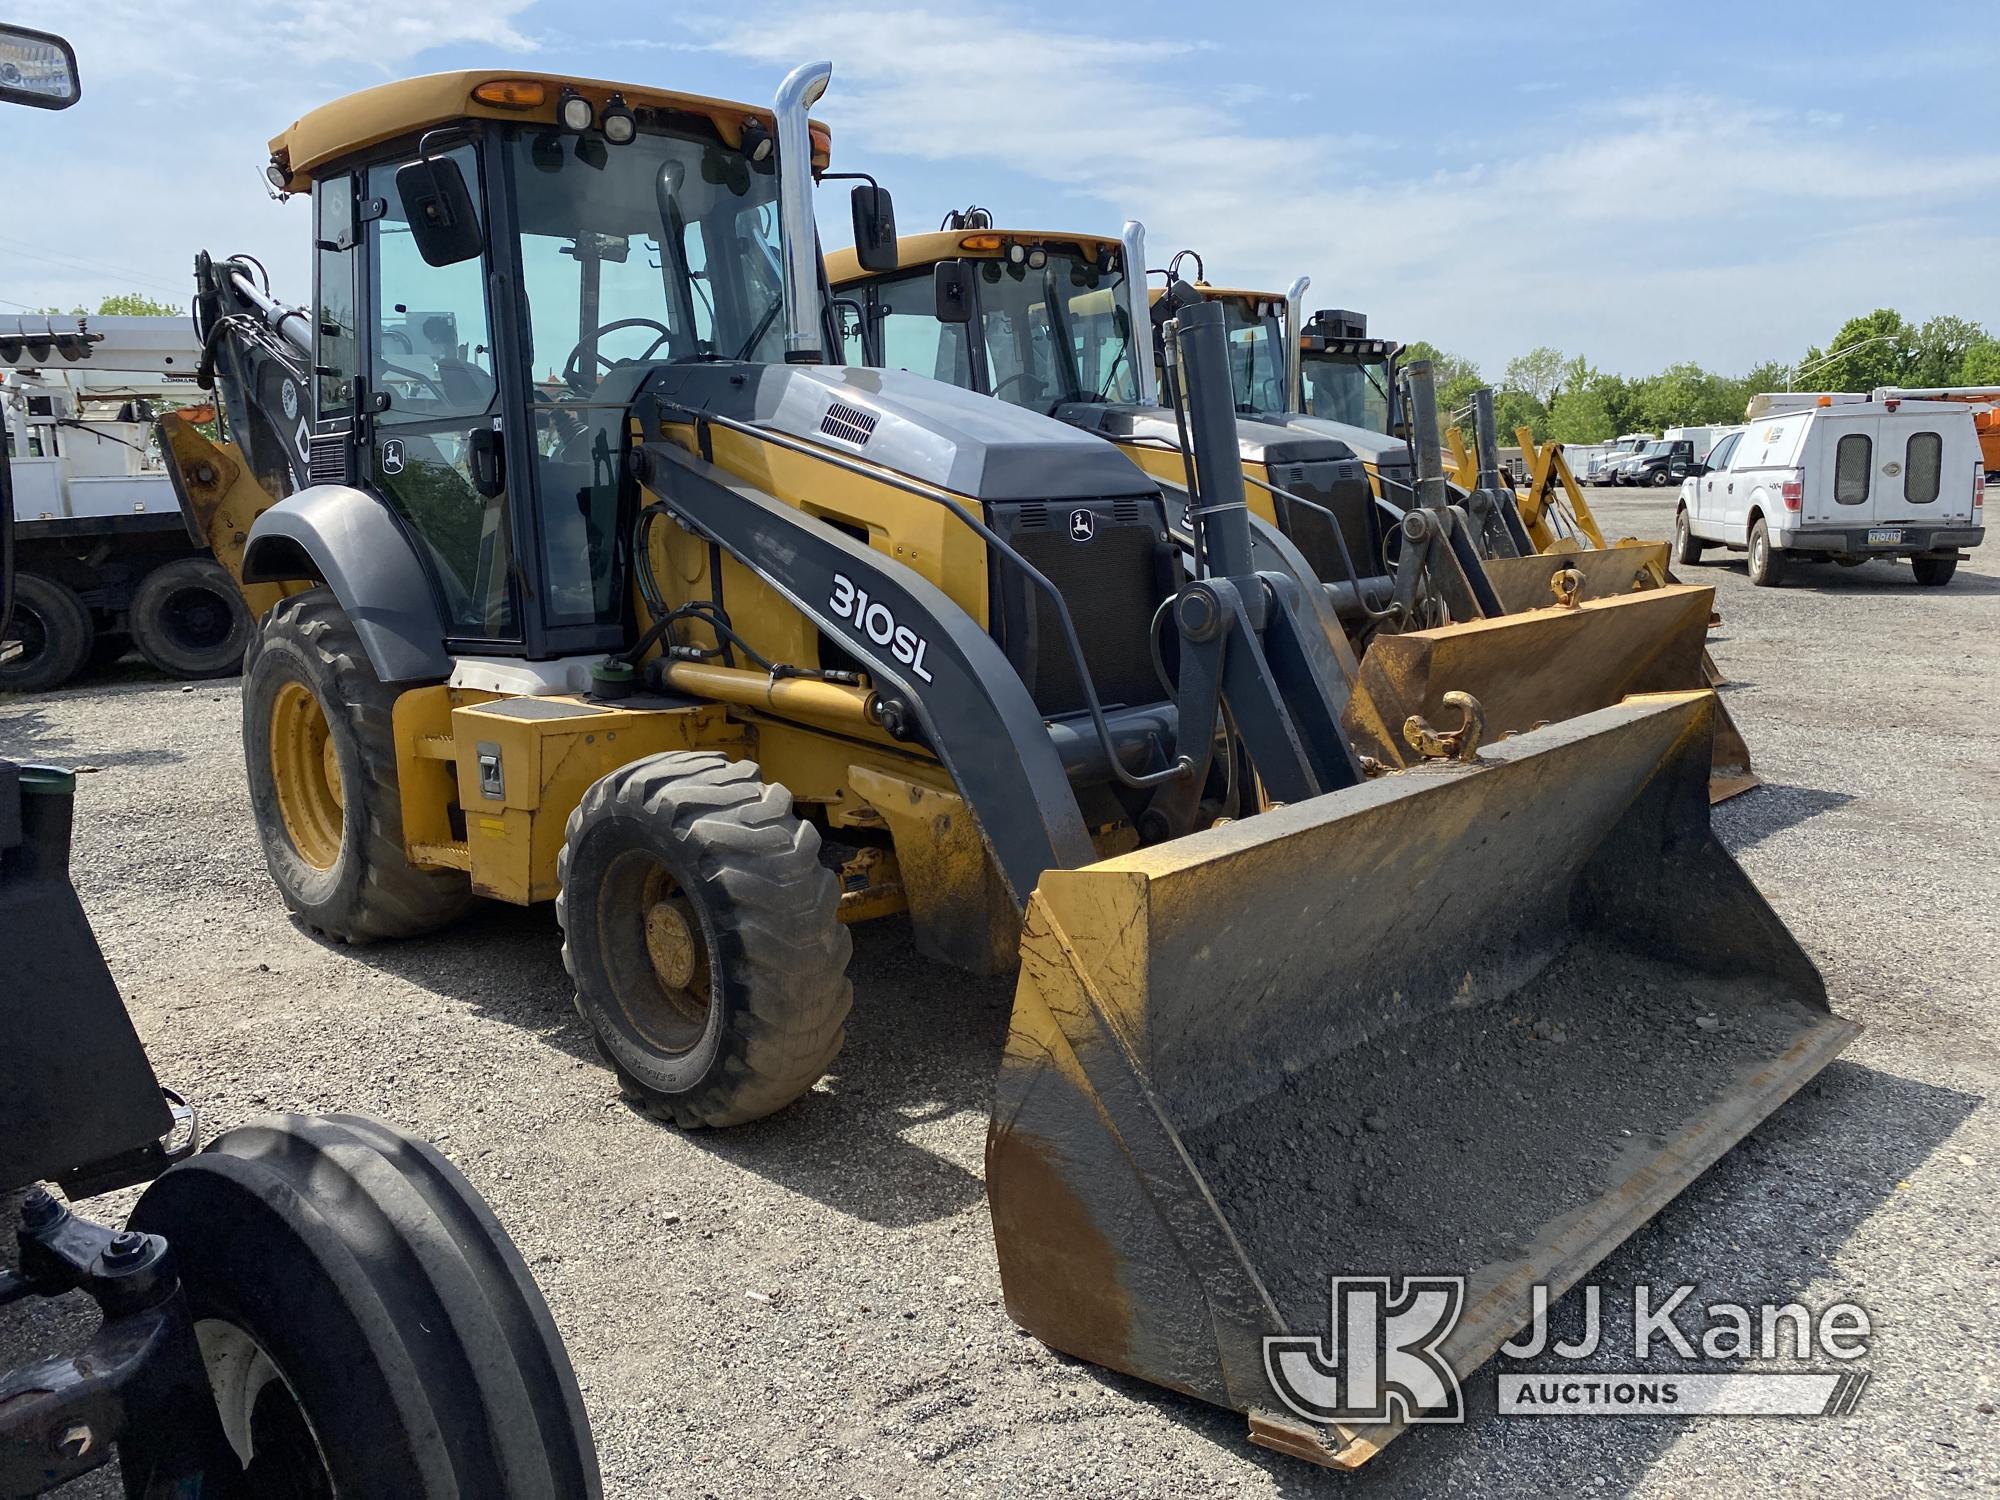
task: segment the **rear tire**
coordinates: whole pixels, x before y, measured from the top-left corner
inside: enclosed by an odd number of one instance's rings
[[[1649,479],[1650,485],[1654,487],[1665,487],[1673,482],[1672,476],[1666,470],[1659,470],[1652,473]]]
[[[225,1133],[198,1155],[167,1170],[141,1197],[128,1226],[169,1240],[226,1433],[244,1470],[203,1491],[294,1496],[498,1497],[503,1500],[557,1500],[602,1494],[594,1450],[575,1376],[546,1306],[518,1251],[477,1193],[435,1149],[363,1117],[283,1117],[263,1119]],[[143,1425],[125,1446],[127,1473],[146,1473]]]
[[[820,863],[818,832],[795,817],[787,790],[761,782],[756,764],[713,753],[669,752],[627,765],[592,784],[566,826],[557,909],[578,1007],[629,1102],[683,1127],[735,1125],[769,1115],[804,1094],[823,1075],[842,1045],[853,990],[846,973],[852,943],[839,917],[836,876]]]
[[[1685,506],[1677,510],[1674,538],[1674,559],[1677,565],[1692,567],[1701,562],[1706,549],[1706,544],[1694,538]]]
[[[95,630],[91,614],[76,592],[61,582],[23,570],[15,576],[13,618],[8,635],[25,646],[22,654],[0,665],[0,692],[44,692],[61,686],[84,668],[94,645]]]
[[[1748,573],[1751,584],[1758,586],[1775,586],[1781,583],[1785,575],[1784,562],[1779,552],[1771,545],[1767,525],[1761,516],[1752,523],[1748,539]]]
[[[1917,584],[1932,587],[1941,587],[1949,583],[1955,573],[1958,560],[1955,556],[1946,558],[1917,557],[1912,559],[1913,570]]]
[[[128,619],[133,643],[150,664],[170,676],[200,680],[239,673],[256,627],[238,589],[226,569],[209,557],[183,557],[148,572],[134,595]]]
[[[429,933],[458,916],[470,899],[469,881],[462,872],[419,870],[406,857],[390,715],[397,691],[379,682],[348,619],[328,590],[316,589],[281,600],[267,615],[251,651],[243,681],[243,735],[251,800],[270,872],[289,908],[314,929],[344,941],[363,942]]]

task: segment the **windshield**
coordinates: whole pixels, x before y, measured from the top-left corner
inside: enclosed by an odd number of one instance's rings
[[[843,293],[849,300],[867,297],[866,315],[875,327],[870,356],[882,364],[973,390],[975,358],[986,393],[1044,414],[1065,401],[1135,401],[1137,388],[1130,360],[1130,328],[1122,272],[1079,254],[1044,250],[1041,265],[997,259],[974,260],[980,349],[976,354],[965,325],[942,323],[935,316],[934,263],[873,282],[866,290]]]
[[[996,259],[979,261],[978,306],[984,338],[990,394],[1042,412],[1066,400],[1133,400],[1135,387],[1129,360],[1129,322],[1122,298],[1123,275],[1081,255],[1047,252],[1042,266]]]
[[[1304,409],[1307,414],[1383,433],[1389,432],[1389,368],[1386,356],[1364,355],[1350,351],[1322,350],[1302,353],[1302,380],[1304,387]]]
[[[1284,393],[1285,371],[1282,313],[1257,311],[1272,304],[1235,296],[1218,299],[1225,309],[1224,324],[1228,340],[1235,401],[1239,413],[1283,413],[1290,408]]]
[[[619,486],[615,456],[622,447],[628,381],[606,405],[593,398],[611,371],[640,362],[718,359],[775,362],[783,357],[782,288],[776,173],[699,130],[645,130],[625,146],[551,129],[524,128],[508,132],[506,157],[513,184],[519,236],[521,288],[528,308],[528,346],[550,625],[608,623],[618,619]]]
[[[1646,445],[1640,456],[1644,457],[1663,456],[1670,452],[1671,444],[1664,441],[1658,441]]]

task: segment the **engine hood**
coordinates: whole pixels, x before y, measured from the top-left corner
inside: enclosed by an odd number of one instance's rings
[[[1055,416],[1063,422],[1114,441],[1137,441],[1179,449],[1180,437],[1172,410],[1161,407],[1083,402],[1056,407]],[[1258,419],[1238,417],[1237,428],[1240,455],[1244,462],[1274,464],[1355,458],[1358,451],[1331,435]]]
[[[654,372],[645,388],[673,402],[826,446],[925,483],[982,501],[1059,500],[1157,493],[1157,487],[1116,450],[1066,424],[992,398],[898,370],[843,366],[719,364],[671,366]]]
[[[1292,413],[1271,419],[1295,431],[1313,432],[1346,444],[1355,455],[1379,469],[1385,464],[1392,468],[1408,464],[1408,447],[1402,439],[1355,425],[1320,417]]]

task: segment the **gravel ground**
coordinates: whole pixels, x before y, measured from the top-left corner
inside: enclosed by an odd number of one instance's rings
[[[1781,591],[1751,591],[1738,559],[1692,570],[1717,588],[1726,694],[1767,785],[1717,811],[1717,827],[1825,973],[1835,1009],[1869,1027],[1851,1051],[1595,1271],[1611,1319],[1631,1285],[1697,1282],[1715,1299],[1861,1300],[1875,1315],[1871,1386],[1846,1419],[1511,1420],[1494,1417],[1491,1371],[1470,1382],[1468,1424],[1413,1432],[1352,1478],[1247,1447],[1240,1418],[1058,1357],[1013,1329],[1002,1311],[981,1180],[983,1130],[1010,994],[915,960],[894,922],[856,933],[857,1010],[837,1072],[781,1117],[729,1133],[682,1135],[621,1107],[571,1008],[550,912],[487,908],[438,938],[360,951],[326,947],[289,922],[270,888],[248,819],[233,682],[182,688],[127,665],[56,696],[0,702],[0,754],[83,765],[75,879],[159,1073],[200,1099],[211,1132],[268,1109],[372,1111],[440,1142],[485,1193],[534,1267],[579,1370],[611,1495],[1247,1494],[1888,1493],[2000,1487],[2000,1322],[1994,973],[2000,953],[2000,753],[2000,549],[1989,549],[1944,591],[1916,589],[1906,568],[1814,569]],[[1595,494],[1611,531],[1666,536],[1671,496]],[[27,1337],[18,1309],[0,1335],[17,1353]]]

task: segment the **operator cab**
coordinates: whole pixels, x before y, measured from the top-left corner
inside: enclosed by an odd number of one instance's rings
[[[771,112],[693,96],[524,75],[453,74],[387,85],[310,114],[274,142],[273,184],[313,195],[316,224],[316,397],[306,449],[310,482],[360,483],[385,498],[420,546],[453,654],[555,657],[622,648],[629,636],[628,555],[633,489],[621,473],[632,399],[646,373],[668,363],[781,361],[787,356],[779,178]],[[823,166],[826,140],[815,128],[812,155]]]

